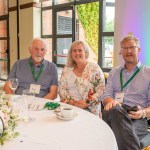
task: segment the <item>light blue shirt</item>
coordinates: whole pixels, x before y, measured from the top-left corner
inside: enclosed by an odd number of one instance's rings
[[[29,59],[31,58],[25,58],[27,59],[18,60],[14,65],[9,75],[8,79],[11,78],[18,78],[19,82],[19,85],[15,93],[21,95],[23,90],[24,89],[28,89],[30,88],[30,84],[34,84],[41,85],[40,91],[39,95],[35,95],[39,97],[44,97],[47,93],[48,95],[51,86],[54,85],[58,86],[58,77],[57,68],[55,64],[46,60],[43,61],[44,67],[42,72],[37,82],[35,81],[33,76],[31,70],[29,63]],[[35,74],[39,71],[40,67],[35,67],[34,65],[35,73]]]
[[[124,96],[123,103],[128,105],[131,106],[139,105],[140,106],[143,108],[150,106],[150,67],[143,65],[142,66],[141,70],[136,75],[122,91],[121,92],[120,74],[121,69],[124,68],[122,74],[123,81],[123,85],[125,84],[134,73],[141,65],[141,62],[139,62],[135,68],[130,73],[125,70],[124,66],[121,66],[114,68],[110,71],[106,86],[106,88],[103,95],[102,94],[101,100],[104,101],[104,99],[110,97],[114,99],[116,94],[122,92],[124,93]]]

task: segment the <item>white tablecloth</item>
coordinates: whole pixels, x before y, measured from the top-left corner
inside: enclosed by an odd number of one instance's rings
[[[42,149],[47,150],[118,150],[115,137],[112,131],[106,123],[102,120],[96,116],[91,113],[81,109],[74,107],[73,109],[77,114],[77,115],[73,120],[67,121],[61,120],[56,117],[56,115],[53,110],[46,110],[46,109],[39,111],[31,111],[30,115],[36,119],[34,122],[30,123],[20,122],[19,125],[16,130],[20,131],[20,135],[16,138],[11,141],[5,143],[5,145],[1,146],[0,147],[1,150],[42,150]],[[42,103],[46,103],[48,101],[40,98],[36,98],[36,102],[40,104]]]

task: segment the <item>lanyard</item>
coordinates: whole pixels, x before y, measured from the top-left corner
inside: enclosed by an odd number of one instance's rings
[[[43,63],[40,67],[40,69],[37,74],[38,75],[35,75],[35,71],[33,66],[33,62],[32,64],[31,60],[29,60],[29,64],[31,69],[32,75],[33,76],[35,81],[37,82],[40,77],[44,67],[44,65]]]
[[[120,73],[120,77],[121,91],[122,91],[124,87],[126,87],[129,83],[141,69],[142,68],[142,64],[136,71],[124,85],[123,84],[123,80],[122,73],[124,68],[121,69]]]

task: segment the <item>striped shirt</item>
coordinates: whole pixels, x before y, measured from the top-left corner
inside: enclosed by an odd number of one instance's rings
[[[124,66],[121,66],[114,68],[110,71],[107,83],[106,88],[103,95],[102,94],[101,100],[104,101],[104,99],[110,97],[114,99],[115,99],[115,95],[118,93],[123,92],[124,94],[123,104],[125,104],[131,106],[139,105],[140,106],[143,108],[150,106],[150,67],[144,65],[143,64],[141,69],[129,83],[125,87],[121,92],[120,74],[120,70],[121,71],[123,67],[122,75],[123,81],[123,85],[127,82],[136,71],[141,65],[141,62],[139,61],[136,67],[130,73],[128,72],[127,71]]]

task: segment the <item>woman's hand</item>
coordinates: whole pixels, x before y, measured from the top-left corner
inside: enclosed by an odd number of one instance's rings
[[[87,108],[88,105],[85,100],[80,100],[76,101],[71,99],[69,101],[65,99],[62,99],[61,102],[70,104],[71,105],[81,108]]]
[[[76,106],[80,108],[87,108],[88,105],[85,100],[79,100],[74,102],[74,106]]]

